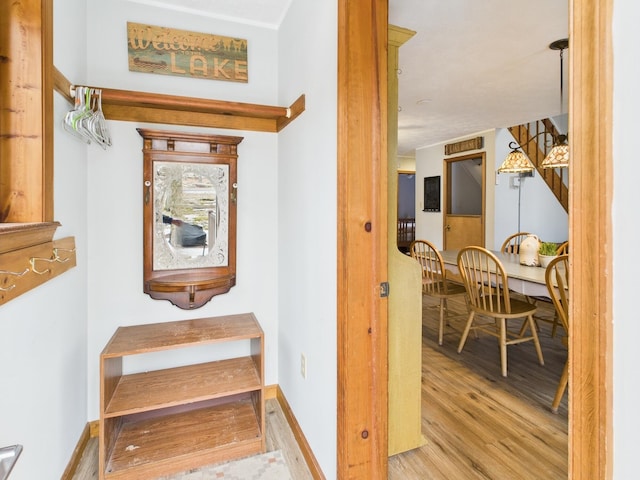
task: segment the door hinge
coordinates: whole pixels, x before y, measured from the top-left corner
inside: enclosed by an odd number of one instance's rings
[[[389,295],[389,283],[387,282],[384,282],[380,283],[380,297],[383,298],[388,297]]]

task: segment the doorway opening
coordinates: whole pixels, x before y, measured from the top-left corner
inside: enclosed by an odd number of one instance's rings
[[[407,255],[411,244],[415,238],[415,172],[403,171],[399,171],[397,181],[398,181],[397,202],[397,245],[399,250]]]

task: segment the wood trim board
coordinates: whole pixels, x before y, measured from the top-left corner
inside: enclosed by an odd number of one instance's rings
[[[612,40],[613,0],[571,0],[570,5],[570,54],[569,58],[570,98],[569,124],[571,156],[574,160],[569,168],[569,239],[571,247],[569,284],[571,293],[570,319],[579,319],[580,328],[576,328],[578,322],[570,322],[569,375],[569,479],[613,479],[613,378],[613,339],[612,232],[611,210],[613,189],[612,127],[613,81],[613,58]]]
[[[358,2],[338,2],[338,130],[337,301],[337,479],[354,478],[372,480],[386,478],[388,460],[387,416],[388,370],[387,362],[388,299],[380,295],[380,284],[387,281],[388,192],[387,151],[387,58],[388,0],[365,0]]]
[[[99,424],[99,421],[95,421],[86,424],[83,430],[76,446],[73,452],[65,470],[61,476],[61,480],[71,480],[78,468],[81,459],[90,439],[91,438],[97,436],[98,432],[92,426],[92,424]],[[93,434],[95,430],[95,435]]]
[[[325,480],[325,477],[317,460],[290,406],[278,384],[276,387],[276,397],[281,407],[285,417],[293,433],[294,437],[302,452],[304,458],[314,479],[315,480]]]

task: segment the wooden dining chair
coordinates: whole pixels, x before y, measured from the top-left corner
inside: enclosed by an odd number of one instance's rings
[[[448,313],[447,299],[457,296],[467,295],[464,286],[450,281],[446,279],[446,272],[443,260],[440,254],[433,244],[425,240],[414,240],[410,246],[410,255],[420,263],[422,272],[422,290],[423,294],[439,299],[439,332],[438,341],[439,345],[443,345],[443,338],[445,322],[445,311]]]
[[[559,245],[556,251],[556,255],[561,256],[559,255],[564,255],[569,253],[569,243],[567,240]]]
[[[568,303],[569,295],[568,284],[569,276],[568,260],[569,256],[565,254],[557,257],[550,262],[545,271],[545,280],[548,291],[557,313],[557,317],[561,323],[566,333],[562,338],[562,342],[568,349],[569,341],[569,308]],[[568,382],[568,356],[553,400],[551,409],[553,413],[557,413],[559,405],[566,389]]]
[[[506,253],[513,253],[518,254],[521,241],[525,239],[527,235],[531,234],[527,232],[518,232],[506,238],[501,246],[500,251]]]
[[[555,311],[553,318],[549,318],[538,316],[534,317],[538,321],[542,321],[552,324],[551,337],[553,338],[555,337],[559,327],[564,326],[558,317],[557,311]],[[564,255],[568,254],[569,243],[567,241],[562,243],[557,247],[556,252],[557,256]],[[546,297],[527,297],[527,299],[533,303],[540,301],[549,302],[552,300]]]
[[[506,253],[513,253],[518,254],[522,240],[524,240],[531,233],[525,232],[518,232],[506,238],[502,245],[500,251]],[[546,322],[552,323],[552,336],[555,336],[557,328],[557,320],[538,316],[536,319]],[[535,304],[539,301],[549,301],[542,297],[534,297],[526,295],[523,297],[530,303]],[[527,323],[525,321],[521,327],[520,334],[522,335],[527,327]]]
[[[470,330],[485,332],[499,339],[502,376],[507,377],[507,346],[532,341],[535,347],[540,365],[544,365],[544,360],[533,317],[537,307],[528,302],[511,298],[508,283],[508,277],[500,260],[491,252],[482,247],[470,246],[460,250],[457,259],[458,268],[467,292],[470,310],[469,316],[458,347],[458,353],[462,352]],[[507,320],[525,318],[526,328],[517,333],[508,330]],[[491,318],[492,322],[484,322],[476,321],[478,316]],[[530,335],[525,337],[526,329],[530,330]]]

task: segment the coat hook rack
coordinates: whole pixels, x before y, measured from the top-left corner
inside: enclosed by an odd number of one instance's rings
[[[11,276],[18,278],[19,278],[27,274],[30,270],[31,269],[27,268],[22,272],[15,272],[4,270],[0,270],[0,275],[4,275]],[[13,290],[16,286],[15,281],[14,279],[14,283],[13,283],[7,287],[0,287],[0,291],[5,291],[5,292]]]
[[[75,248],[71,249],[68,249],[59,247],[55,247],[53,250],[54,260],[59,262],[62,263],[67,262],[71,257],[72,256],[68,256],[64,259],[59,256],[59,252],[66,252],[71,253],[69,254],[75,253],[76,249]]]
[[[63,263],[69,261],[71,257],[61,258],[58,253],[60,251],[67,251],[72,253],[75,252],[75,248],[73,249],[65,249],[57,247],[52,249],[52,256],[49,258],[38,257],[34,257],[30,258],[31,271],[37,274],[42,275],[51,272],[50,268],[43,270],[38,270],[35,266],[35,261],[41,261],[51,263],[56,263],[54,262]]]
[[[67,237],[46,242],[22,249],[0,253],[0,306],[76,266],[76,249],[74,237]],[[49,233],[52,237],[54,232],[52,228]]]
[[[44,270],[38,270],[35,266],[35,262],[38,261],[42,261],[51,263],[55,261],[55,259],[40,258],[36,257],[31,257],[33,258],[30,258],[31,271],[39,275],[43,275],[51,272],[51,271],[50,267]]]

